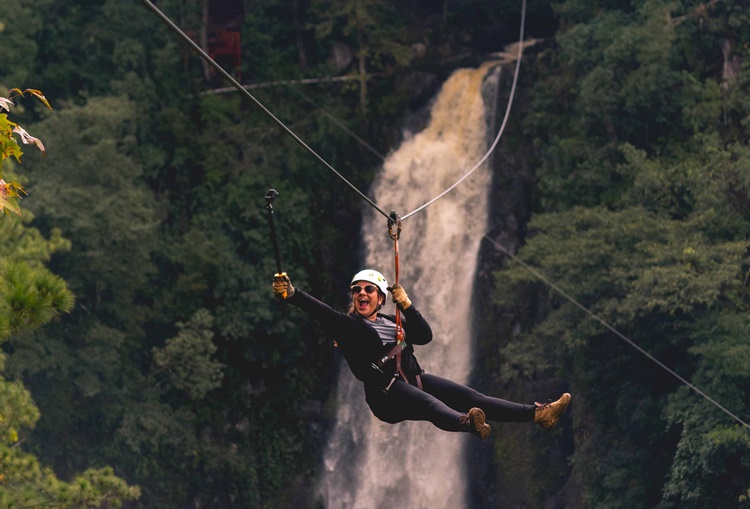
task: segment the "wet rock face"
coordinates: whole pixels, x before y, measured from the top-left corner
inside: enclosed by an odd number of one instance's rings
[[[518,132],[520,121],[528,112],[523,95],[519,94],[514,98],[508,124],[491,159],[491,179],[487,230],[486,235],[502,245],[512,253],[517,252],[526,234],[526,226],[531,216],[535,181],[531,162],[533,158],[531,147],[525,145]],[[519,317],[499,315],[491,299],[496,290],[492,273],[510,261],[505,253],[485,238],[480,247],[473,297],[474,355],[477,360],[473,370],[470,385],[483,392],[501,397],[529,393],[531,389],[523,386],[529,381],[517,380],[509,384],[503,384],[492,359],[496,359],[499,351],[513,334]],[[503,431],[502,444],[470,443],[466,451],[468,474],[469,505],[472,509],[495,507],[516,507],[527,506],[531,503],[523,479],[530,476],[529,463],[523,459],[531,447],[522,427],[509,427]],[[514,63],[503,65],[495,98],[492,136],[496,136],[506,111],[513,77]],[[495,448],[504,450],[502,462],[497,462]]]
[[[400,93],[406,93],[409,97],[409,102],[410,106],[424,105],[434,96],[439,85],[438,79],[435,73],[417,70],[411,70],[398,78],[394,84],[396,89]]]
[[[335,42],[333,45],[331,57],[331,64],[337,72],[341,72],[349,66],[354,59],[355,53],[351,47],[341,42]]]

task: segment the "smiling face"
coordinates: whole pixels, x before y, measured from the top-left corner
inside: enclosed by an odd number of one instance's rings
[[[365,281],[356,281],[352,284],[352,288],[359,287],[360,291],[356,294],[352,289],[352,300],[356,313],[362,317],[372,320],[376,319],[376,312],[378,306],[382,304],[384,299],[376,286],[369,282]],[[367,290],[371,290],[371,293],[367,293]]]

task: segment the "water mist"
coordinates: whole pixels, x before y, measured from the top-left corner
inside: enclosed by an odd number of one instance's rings
[[[338,403],[337,419],[324,456],[325,468],[319,492],[328,509],[372,509],[393,506],[415,508],[466,507],[466,480],[462,452],[467,440],[476,439],[467,434],[445,432],[426,422],[407,422],[391,425],[377,420],[366,406],[363,387],[344,366],[340,371],[337,393]],[[481,169],[436,203],[405,220],[400,241],[400,281],[414,303],[431,325],[435,338],[427,346],[415,346],[415,354],[427,372],[462,383],[467,383],[472,361],[472,340],[471,299],[480,242],[487,226],[490,175],[486,167]],[[373,199],[380,207],[405,215],[439,194],[455,182],[483,156],[488,147],[493,111],[488,112],[485,104],[494,105],[500,67],[487,64],[480,68],[456,70],[442,87],[431,110],[431,120],[423,131],[407,138],[387,159],[373,187]],[[393,244],[388,236],[386,219],[368,209],[363,222],[363,239],[366,255],[362,266],[382,271],[391,282],[394,276]],[[382,312],[393,313],[393,304],[388,304]]]

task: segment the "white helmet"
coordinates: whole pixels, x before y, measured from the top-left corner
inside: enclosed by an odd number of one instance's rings
[[[354,275],[350,284],[352,284],[358,281],[363,281],[370,282],[376,285],[379,289],[382,294],[387,296],[387,290],[388,284],[386,279],[380,272],[370,269],[366,269],[361,271]]]

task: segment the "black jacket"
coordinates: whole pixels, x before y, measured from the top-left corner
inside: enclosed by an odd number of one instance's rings
[[[373,368],[373,364],[382,357],[395,346],[395,341],[384,345],[375,329],[368,324],[368,320],[356,315],[352,316],[335,310],[326,304],[296,288],[294,293],[287,301],[312,315],[336,341],[354,376],[366,385],[380,388],[387,385],[396,369],[394,360],[388,361],[382,368],[382,372]],[[402,311],[402,320],[407,346],[402,353],[401,368],[413,384],[413,375],[420,374],[422,370],[414,356],[413,345],[421,345],[429,343],[432,339],[432,332],[430,326],[414,305]],[[389,315],[380,315],[393,319]]]

